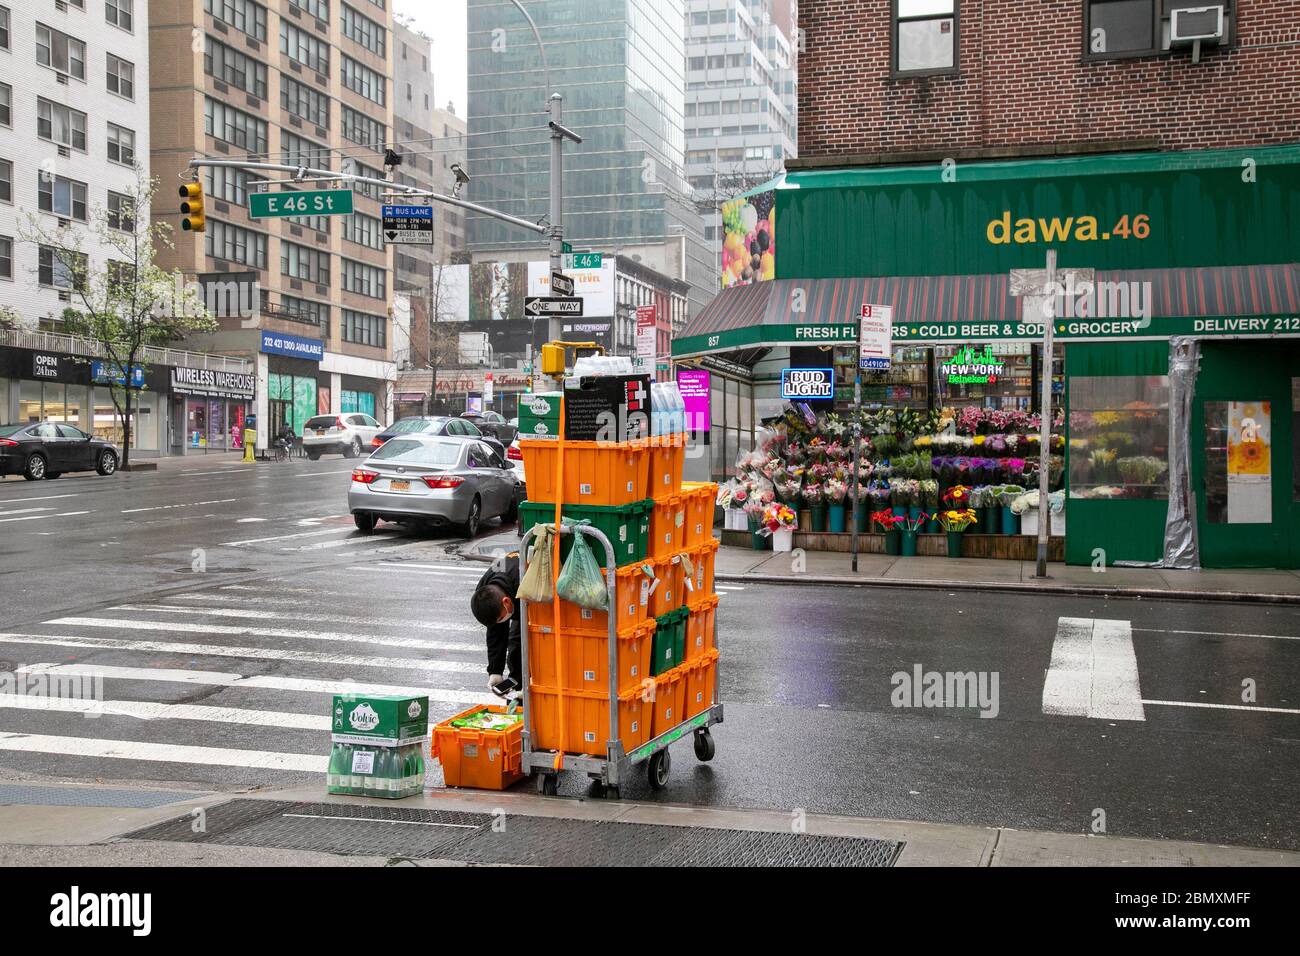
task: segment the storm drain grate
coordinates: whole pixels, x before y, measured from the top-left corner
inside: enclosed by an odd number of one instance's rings
[[[127,834],[126,839],[185,842],[305,850],[351,855],[430,857],[443,845],[456,840],[466,832],[479,828],[491,819],[488,814],[395,807],[254,800],[239,799],[207,810],[200,827],[192,815]]]
[[[66,787],[11,784],[0,784],[0,805],[63,806],[148,809],[207,796],[204,792],[169,792],[93,787]]]
[[[904,847],[901,842],[859,838],[512,815],[503,818],[504,827],[493,830],[494,817],[486,814],[396,807],[236,799],[208,810],[199,833],[192,815],[128,834],[127,839],[198,842],[330,852],[335,854],[445,859],[468,863],[559,866],[773,866],[892,867]]]

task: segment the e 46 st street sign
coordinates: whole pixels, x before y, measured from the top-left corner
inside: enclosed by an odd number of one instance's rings
[[[583,307],[584,299],[575,297],[525,297],[524,313],[526,317],[547,316],[551,315],[580,316],[584,314]]]
[[[344,215],[353,213],[353,192],[349,189],[330,190],[263,192],[249,194],[248,205],[250,218],[256,219],[261,218],[318,215]]]

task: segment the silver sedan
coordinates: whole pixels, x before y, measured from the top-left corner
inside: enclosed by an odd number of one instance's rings
[[[412,434],[392,438],[354,470],[347,500],[357,528],[369,534],[379,520],[439,526],[454,525],[470,538],[476,534],[483,519],[501,515],[507,522],[516,520],[523,489],[510,465],[490,446],[476,439]]]

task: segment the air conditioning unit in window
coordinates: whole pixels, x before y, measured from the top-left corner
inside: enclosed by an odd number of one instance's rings
[[[1173,9],[1170,14],[1170,43],[1176,45],[1204,42],[1217,43],[1224,38],[1224,18],[1225,8],[1221,5]]]
[[[67,6],[65,0],[55,0],[55,9],[61,12],[66,12]]]
[[[67,85],[69,81],[68,75],[66,73],[58,72],[56,74],[56,82],[63,85]]]

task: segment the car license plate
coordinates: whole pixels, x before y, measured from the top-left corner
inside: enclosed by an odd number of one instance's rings
[[[409,480],[390,480],[389,485],[389,490],[396,492],[409,492],[410,488],[410,484]]]
[[[317,436],[322,436],[326,433],[325,429],[319,428],[315,430]]]

